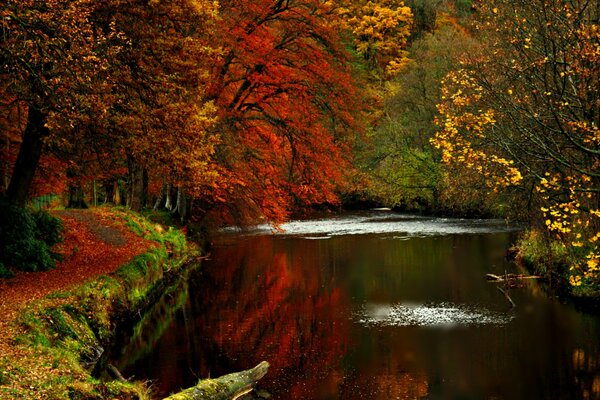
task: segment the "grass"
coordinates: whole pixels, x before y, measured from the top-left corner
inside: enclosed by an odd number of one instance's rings
[[[539,232],[534,230],[530,230],[525,232],[520,238],[516,246],[518,250],[517,261],[534,274],[542,275],[548,278],[561,295],[565,295],[573,299],[580,300],[586,302],[597,302],[600,298],[600,289],[595,285],[591,285],[583,284],[579,286],[573,286],[569,284],[569,278],[571,273],[570,267],[583,257],[576,252],[570,252],[560,241],[551,239]]]
[[[570,257],[566,247],[559,242],[548,238],[538,231],[531,230],[525,232],[520,238],[517,244],[519,251],[518,257],[520,262],[529,270],[536,274],[548,276],[551,275],[563,277],[571,264]]]
[[[13,339],[13,350],[10,356],[0,355],[0,398],[51,399],[103,399],[108,398],[131,399],[149,399],[148,384],[141,382],[100,381],[92,377],[88,368],[95,362],[102,347],[110,342],[115,333],[117,321],[124,315],[130,315],[140,310],[146,305],[149,295],[168,273],[178,274],[184,264],[197,251],[187,244],[184,234],[177,229],[163,227],[125,209],[118,208],[109,211],[125,221],[128,227],[143,237],[154,241],[159,245],[138,256],[109,276],[101,276],[90,282],[66,292],[57,292],[27,306],[17,319],[19,335]]]

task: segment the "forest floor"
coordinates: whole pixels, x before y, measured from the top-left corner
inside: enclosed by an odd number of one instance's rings
[[[20,311],[30,303],[51,293],[66,291],[74,286],[79,285],[99,275],[111,273],[137,255],[143,253],[155,244],[136,235],[127,228],[124,220],[112,213],[110,209],[96,208],[97,209],[55,211],[51,213],[63,220],[64,232],[64,241],[55,247],[54,251],[62,255],[63,259],[54,270],[43,272],[17,272],[14,278],[0,280],[0,354],[8,355],[17,350],[11,345],[11,341],[18,333],[18,326],[14,322]]]

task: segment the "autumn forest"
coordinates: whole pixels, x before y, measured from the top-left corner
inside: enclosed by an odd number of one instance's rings
[[[522,248],[537,248],[525,260],[551,259],[575,292],[595,293],[600,287],[600,184],[600,53],[599,2],[595,0],[474,1],[464,0],[384,0],[380,1],[316,0],[223,1],[22,0],[5,2],[1,9],[0,84],[1,192],[16,207],[44,202],[79,208],[106,203],[122,204],[133,210],[168,209],[184,220],[216,226],[267,221],[275,225],[315,209],[335,210],[342,206],[384,205],[406,211],[461,216],[495,216],[528,223]]]

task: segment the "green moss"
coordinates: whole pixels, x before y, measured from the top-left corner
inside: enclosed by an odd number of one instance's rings
[[[188,258],[185,252],[174,258],[174,253],[188,248],[183,234],[176,230],[156,231],[151,223],[128,211],[118,210],[118,215],[130,217],[132,226],[138,226],[140,234],[151,237],[161,245],[135,258],[110,276],[103,276],[68,292],[55,293],[27,307],[20,315],[17,321],[24,333],[15,339],[16,344],[34,353],[21,360],[7,360],[0,357],[0,383],[6,384],[7,388],[0,388],[0,397],[13,398],[30,398],[34,390],[37,397],[61,399],[102,399],[109,398],[138,399],[150,398],[145,383],[101,382],[94,380],[84,366],[97,358],[98,345],[110,342],[114,335],[117,316],[135,313],[145,303],[148,295],[163,279],[166,271],[178,271]],[[48,375],[42,382],[28,382],[27,377],[31,369],[28,365],[55,372]],[[36,375],[46,376],[45,372]],[[8,365],[6,370],[1,365]]]
[[[529,270],[537,274],[544,275],[564,275],[568,269],[570,262],[570,258],[567,249],[559,242],[546,237],[538,231],[532,230],[524,233],[520,238],[517,244],[520,262]]]

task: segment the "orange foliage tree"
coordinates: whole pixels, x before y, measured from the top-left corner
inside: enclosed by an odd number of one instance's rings
[[[118,56],[112,61],[110,72],[116,86],[100,128],[102,136],[108,139],[104,147],[112,146],[120,155],[121,165],[128,166],[128,205],[139,211],[144,205],[146,175],[151,180],[195,188],[212,183],[218,177],[211,159],[218,136],[207,133],[215,120],[215,108],[212,102],[204,100],[209,75],[207,67],[213,61],[214,51],[210,46],[218,11],[215,2],[204,0],[168,1],[115,1],[107,3],[95,16],[95,22],[104,29],[114,29],[119,33],[111,45],[119,48]]]
[[[382,71],[387,78],[398,74],[408,63],[408,54],[406,50],[413,22],[413,14],[410,8],[401,1],[396,0],[374,1],[366,0],[356,1],[341,0],[329,2],[334,5],[338,2],[337,13],[340,17],[340,26],[351,33],[356,52],[363,57],[369,67]]]
[[[313,0],[265,1],[221,1],[221,25],[219,31],[220,56],[213,68],[209,98],[215,102],[220,118],[217,128],[222,140],[217,149],[216,159],[220,166],[221,182],[204,200],[206,207],[212,208],[231,221],[249,219],[261,216],[276,222],[286,218],[293,207],[324,203],[337,203],[337,190],[344,184],[345,174],[350,168],[349,157],[352,136],[360,129],[361,99],[348,66],[348,57],[341,45],[338,35],[328,22],[331,11],[323,2]]]
[[[351,173],[350,156],[354,137],[362,132],[362,112],[366,107],[350,68],[350,56],[340,37],[337,6],[317,0],[214,2],[207,0],[121,1],[55,0],[42,3],[35,1],[10,2],[2,8],[3,44],[0,55],[6,70],[1,74],[3,90],[16,101],[27,105],[29,116],[7,194],[23,205],[42,151],[51,151],[69,163],[69,174],[73,185],[88,178],[101,179],[128,168],[129,207],[141,209],[148,178],[156,189],[164,182],[180,188],[197,200],[200,210],[213,210],[227,222],[262,218],[279,223],[294,209],[314,204],[336,204],[338,193]],[[405,40],[403,21],[408,13],[403,5],[387,13],[369,3],[383,20],[379,34],[367,39],[370,56],[376,46],[387,64],[398,54],[391,46],[380,44],[380,34]],[[367,18],[363,6],[361,18]]]

